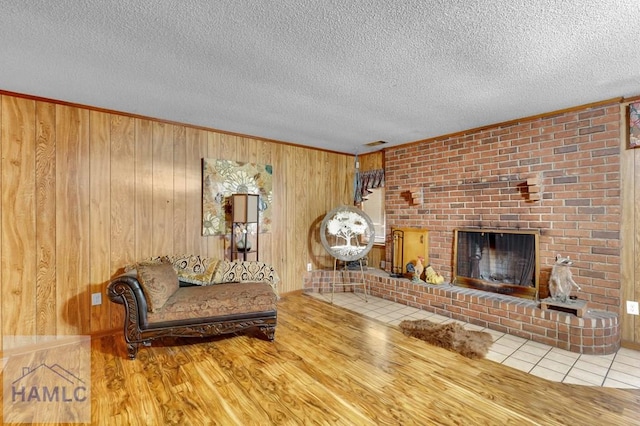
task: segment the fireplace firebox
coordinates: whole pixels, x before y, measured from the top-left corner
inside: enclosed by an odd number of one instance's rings
[[[539,232],[534,230],[486,229],[455,229],[454,247],[453,284],[460,286],[536,300],[538,295],[539,283]]]

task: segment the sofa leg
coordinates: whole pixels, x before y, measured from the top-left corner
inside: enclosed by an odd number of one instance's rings
[[[262,331],[269,341],[273,341],[275,338],[275,326],[264,326],[260,327],[261,332]]]
[[[136,343],[129,343],[128,342],[127,347],[128,356],[130,360],[134,360],[136,358],[138,350],[138,344]]]

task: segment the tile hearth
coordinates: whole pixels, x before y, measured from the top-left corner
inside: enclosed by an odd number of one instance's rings
[[[612,312],[590,309],[581,317],[560,310],[542,309],[541,304],[533,300],[490,292],[448,284],[434,285],[423,282],[414,282],[405,278],[390,277],[385,271],[369,268],[363,273],[371,295],[444,316],[462,322],[488,328],[514,336],[577,353],[593,355],[608,355],[616,352],[620,346],[620,326],[618,315]],[[304,291],[324,293],[329,293],[333,281],[345,283],[362,283],[362,278],[359,271],[343,270],[336,272],[320,269],[305,274],[303,287]],[[353,291],[347,284],[340,284],[341,288]]]
[[[436,322],[459,322],[469,329],[485,331],[492,335],[494,342],[487,356],[489,360],[503,364],[549,380],[558,382],[594,386],[636,389],[640,389],[640,352],[624,348],[619,349],[616,353],[605,355],[586,355],[568,351],[493,330],[466,323],[423,310],[373,296],[368,296],[368,301],[364,301],[363,295],[350,292],[335,292],[333,304],[396,327],[402,320],[427,319]],[[330,303],[330,294],[307,292],[308,296]]]

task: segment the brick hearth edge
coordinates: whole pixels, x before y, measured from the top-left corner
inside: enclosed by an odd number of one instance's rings
[[[581,354],[602,355],[614,353],[619,349],[621,340],[618,314],[590,309],[582,319],[573,314],[559,311],[543,310],[536,301],[454,286],[448,284],[434,285],[423,283],[414,283],[404,278],[392,278],[384,271],[371,269],[364,272],[371,295],[465,322]],[[333,270],[316,270],[305,274],[303,288],[305,292],[330,292],[334,274]],[[340,271],[341,276],[336,279],[340,282],[358,282],[361,276],[359,271]],[[349,286],[338,289],[342,291],[354,291]]]

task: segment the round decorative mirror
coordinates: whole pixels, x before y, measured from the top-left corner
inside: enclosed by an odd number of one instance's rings
[[[355,207],[346,205],[335,208],[326,215],[322,222],[320,230],[321,242],[328,253],[338,260],[349,262],[361,259],[368,254],[374,243],[375,232],[373,224],[368,215],[361,210]]]

